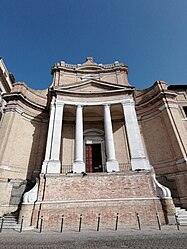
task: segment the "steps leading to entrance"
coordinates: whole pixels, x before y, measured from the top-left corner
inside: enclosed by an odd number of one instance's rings
[[[187,225],[187,211],[185,209],[178,207],[176,207],[176,212],[178,224],[182,226],[183,225]]]
[[[13,214],[10,214],[6,215],[2,216],[4,217],[0,217],[0,227],[2,223],[2,219],[4,218],[3,223],[3,228],[1,229],[16,229],[20,228],[20,225],[16,222],[18,222],[18,215]]]

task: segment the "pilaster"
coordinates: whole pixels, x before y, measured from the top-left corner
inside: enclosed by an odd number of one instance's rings
[[[122,103],[124,114],[126,127],[128,140],[130,151],[131,160],[132,170],[143,169],[148,170],[151,168],[148,160],[146,157],[145,153],[141,136],[139,127],[135,110],[135,105],[133,100],[131,99],[130,99],[123,102]]]
[[[51,145],[51,148],[49,161],[47,165],[47,173],[60,173],[61,168],[60,155],[61,139],[62,127],[63,113],[64,103],[57,100],[56,99],[55,106],[55,112],[53,130]]]

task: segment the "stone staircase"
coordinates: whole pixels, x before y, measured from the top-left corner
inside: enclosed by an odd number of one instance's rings
[[[186,210],[179,207],[176,207],[176,212],[178,224],[181,226],[183,226],[187,225],[187,211]]]
[[[18,229],[20,228],[20,224],[18,224],[18,215],[14,214],[11,213],[11,214],[4,215],[3,217],[0,217],[0,228],[2,225],[2,230],[7,229]],[[2,218],[3,220],[3,227],[2,224]]]

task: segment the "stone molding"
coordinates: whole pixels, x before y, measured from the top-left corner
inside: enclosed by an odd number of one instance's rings
[[[179,107],[177,106],[179,105],[170,103],[166,104],[166,103],[160,107],[159,110],[161,111],[167,108],[171,108],[176,109]]]
[[[153,174],[153,179],[156,186],[157,193],[160,199],[167,199],[167,198],[171,199],[171,190],[170,192],[169,188],[166,187],[159,183],[156,178],[155,174]]]
[[[128,103],[132,105],[134,105],[134,101],[131,99],[125,99],[125,101],[122,97],[122,99],[106,101],[93,101],[93,102],[89,100],[89,102],[84,102],[72,101],[62,100],[64,101],[58,100],[59,105],[61,102],[61,105],[70,105],[77,106],[79,105],[83,107],[86,106],[96,106],[100,105],[101,106],[108,105],[119,104],[123,104],[128,105]]]
[[[37,201],[36,204],[64,204],[68,203],[69,204],[74,203],[72,204],[77,203],[82,203],[99,202],[114,202],[118,201],[116,202],[123,201],[133,201],[137,200],[141,201],[148,200],[159,200],[159,198],[157,197],[131,197],[127,198],[123,198],[107,199],[98,199],[76,200],[66,200],[60,201],[58,200],[54,201],[56,200],[48,201]]]
[[[36,202],[37,198],[39,184],[39,180],[37,178],[35,186],[29,191],[24,194],[23,197],[23,204],[32,204]]]

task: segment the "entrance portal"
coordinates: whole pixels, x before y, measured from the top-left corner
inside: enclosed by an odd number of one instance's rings
[[[86,144],[86,172],[90,173],[93,172],[103,172],[102,162],[101,145],[102,144]]]

